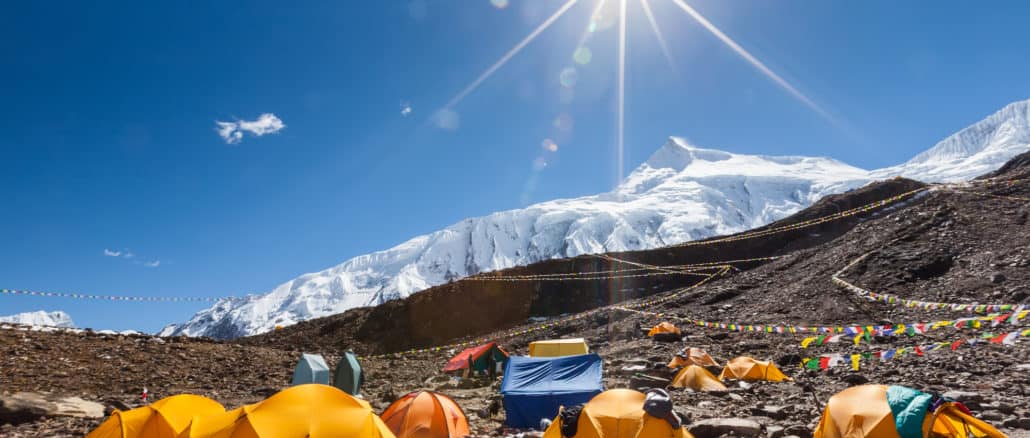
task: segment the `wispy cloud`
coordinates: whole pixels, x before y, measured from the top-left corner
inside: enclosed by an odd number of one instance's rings
[[[154,268],[160,266],[161,262],[158,260],[152,260],[154,261],[143,262],[144,266]]]
[[[110,250],[105,248],[103,251],[103,255],[110,257],[118,257],[122,255],[121,251],[114,250]]]
[[[131,263],[148,267],[155,268],[161,265],[161,260],[156,260],[146,261],[135,259],[136,255],[127,248],[120,250],[113,250],[106,248],[102,251],[104,256],[109,257],[127,259],[132,259]]]
[[[261,136],[276,133],[285,128],[286,126],[280,118],[271,113],[263,113],[257,119],[252,121],[242,120],[231,122],[216,121],[216,130],[219,136],[228,144],[238,144],[243,140],[244,132],[248,132],[254,136]]]

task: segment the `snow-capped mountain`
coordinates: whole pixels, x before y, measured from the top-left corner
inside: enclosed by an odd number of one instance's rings
[[[603,252],[646,249],[751,229],[791,215],[825,196],[853,189],[874,180],[899,175],[930,182],[965,180],[997,168],[1014,155],[1030,150],[1030,101],[1014,103],[986,119],[957,133],[904,164],[870,172],[828,158],[753,156],[699,148],[673,137],[625,179],[614,191],[598,195],[553,201],[461,221],[442,230],[411,239],[391,249],[360,256],[320,272],[305,274],[264,294],[222,300],[195,315],[185,324],[167,326],[160,334],[229,338],[255,334],[308,319],[342,312],[353,307],[377,305],[388,300],[402,298],[426,288],[477,273],[533,263],[540,260]]]
[[[41,311],[35,311],[0,317],[0,322],[11,323],[35,326],[43,326],[67,328],[74,328],[75,324],[69,315],[62,311],[55,311],[51,312]]]

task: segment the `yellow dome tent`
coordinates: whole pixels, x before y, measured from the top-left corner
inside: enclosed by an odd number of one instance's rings
[[[788,377],[779,370],[776,365],[768,361],[761,361],[748,357],[738,357],[729,361],[720,374],[719,379],[724,380],[728,378],[750,381],[764,380],[767,381],[778,382],[792,379]]]
[[[652,337],[658,334],[665,334],[665,333],[677,335],[681,335],[681,330],[673,324],[669,322],[662,322],[657,325],[651,328],[647,335],[650,337]]]
[[[965,412],[955,402],[943,402],[933,410],[933,396],[903,386],[863,385],[843,390],[830,398],[813,438],[921,438],[926,436],[960,438],[1004,438],[1003,434],[991,426]]]
[[[688,365],[709,366],[719,366],[719,364],[709,355],[703,350],[699,348],[689,347],[682,350],[674,355],[667,367],[675,369]]]
[[[135,437],[158,438],[175,438],[190,428],[192,417],[221,414],[225,412],[224,407],[216,401],[197,395],[184,394],[169,397],[159,400],[147,406],[125,411],[116,411],[98,427],[87,435],[87,438],[130,438]]]
[[[684,388],[690,388],[699,391],[712,391],[727,390],[727,387],[721,382],[711,373],[707,370],[697,365],[689,365],[679,371],[673,379],[670,385],[673,387]]]
[[[465,415],[457,403],[450,398],[442,394],[429,391],[416,391],[403,396],[388,407],[381,415],[383,422],[393,431],[397,438],[462,438],[470,435],[470,429]]]
[[[358,399],[332,386],[317,384],[305,384],[291,387],[280,392],[259,403],[245,406],[225,414],[203,418],[196,418],[188,436],[192,438],[325,438],[334,437],[395,438],[393,434],[380,418],[373,413],[368,403]]]
[[[684,427],[673,428],[668,421],[647,414],[643,409],[645,394],[631,389],[612,389],[597,395],[584,405],[578,419],[576,433],[573,438],[694,438]],[[561,427],[561,418],[559,414],[545,432],[542,438],[562,438]]]
[[[537,341],[529,343],[529,355],[532,357],[555,357],[588,354],[589,350],[584,339],[580,338],[574,338],[572,339],[564,339]]]

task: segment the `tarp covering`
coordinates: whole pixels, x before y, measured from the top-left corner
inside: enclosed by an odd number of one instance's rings
[[[429,391],[416,391],[403,396],[388,407],[381,416],[382,420],[393,432],[397,438],[461,438],[469,435],[470,431],[466,416],[456,402],[442,394]]]
[[[575,438],[692,438],[691,434],[683,427],[673,428],[668,421],[648,415],[643,409],[645,394],[629,389],[615,389],[601,393],[590,400],[583,408],[578,418]],[[561,432],[562,422],[560,417],[556,417],[544,434],[542,438],[564,438]]]
[[[508,353],[503,350],[494,342],[489,343],[466,349],[451,358],[443,369],[444,372],[450,372],[462,370],[469,368],[469,358],[472,357],[472,371],[486,371],[491,362],[497,364],[502,364],[508,359]]]
[[[676,369],[687,365],[710,366],[720,366],[710,355],[700,348],[688,347],[690,348],[685,348],[676,353],[668,365],[669,368]]]
[[[772,363],[768,361],[761,361],[748,357],[738,357],[729,361],[719,376],[720,381],[730,378],[748,381],[756,381],[760,380],[778,382],[788,380],[792,380],[784,374]]]
[[[554,418],[560,405],[570,406],[585,403],[603,390],[602,379],[602,362],[597,353],[553,358],[539,358],[515,356],[509,358],[501,388],[506,412],[506,422],[507,426],[523,428],[537,427],[542,418]]]
[[[331,384],[330,370],[324,359],[321,355],[304,353],[295,368],[291,385],[297,385],[315,383],[327,385]]]
[[[862,385],[843,390],[830,398],[814,434],[814,438],[901,438],[930,436],[931,427],[934,436],[958,438],[1003,438],[1003,434],[984,422],[962,411],[956,403],[944,402],[932,413],[927,411],[931,404],[932,396],[912,389],[899,386],[873,385]]]
[[[677,373],[670,384],[672,387],[689,388],[699,391],[714,391],[727,390],[726,386],[707,370],[697,365],[689,365]]]
[[[332,386],[316,384],[307,384],[290,387],[258,403],[240,408],[221,415],[196,418],[189,434],[189,438],[220,438],[224,437],[241,438],[323,438],[344,437],[367,438],[394,438],[393,433],[371,409],[368,404]]]
[[[589,350],[584,339],[580,338],[575,338],[571,339],[564,339],[537,341],[529,343],[529,355],[533,357],[555,357],[577,355],[588,354]]]
[[[352,351],[348,350],[341,355],[340,361],[337,365],[334,375],[333,382],[334,386],[347,393],[355,396],[359,395],[361,386],[364,378],[362,368],[355,355]]]
[[[133,437],[148,438],[175,438],[190,428],[191,422],[194,416],[203,416],[221,414],[225,412],[222,405],[215,401],[202,396],[186,394],[169,397],[159,400],[147,406],[125,411],[116,411],[98,427],[87,435],[87,438],[129,438]]]
[[[655,326],[650,329],[647,335],[650,336],[654,336],[658,334],[668,333],[669,334],[680,335],[682,331],[670,322],[662,322]]]

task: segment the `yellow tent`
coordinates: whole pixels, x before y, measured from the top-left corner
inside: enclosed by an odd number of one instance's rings
[[[726,386],[707,370],[697,365],[689,365],[678,372],[671,382],[671,386],[682,388],[687,387],[699,391],[710,391],[727,390]]]
[[[87,438],[126,438],[135,437],[158,438],[175,438],[188,429],[194,416],[212,415],[224,413],[224,409],[222,405],[215,401],[202,396],[186,394],[168,397],[157,401],[147,406],[125,411],[116,411],[98,427],[87,435]]]
[[[564,339],[537,341],[529,343],[529,355],[535,357],[552,357],[588,354],[589,350],[585,341],[581,338],[575,338],[573,339]]]
[[[657,325],[651,328],[647,335],[650,337],[660,334],[667,333],[677,335],[681,335],[681,330],[673,324],[669,322],[662,322]]]
[[[686,348],[675,354],[673,358],[667,366],[674,369],[687,365],[710,366],[719,366],[715,360],[703,350],[699,348],[689,347],[691,348]]]
[[[351,396],[332,386],[317,384],[304,384],[288,388],[257,404],[245,406],[224,414],[196,419],[188,437],[193,438],[322,438],[334,437],[395,438],[393,434],[380,418],[373,413],[368,403]]]
[[[931,413],[927,411],[933,396],[905,387],[880,385],[863,385],[846,389],[831,397],[828,402],[813,438],[902,438],[927,436],[961,438],[1005,438],[1003,434],[984,422],[965,413],[954,403],[944,403]]]
[[[649,415],[643,409],[645,395],[638,391],[627,389],[612,389],[597,395],[585,404],[578,418],[576,434],[573,438],[694,438],[684,427],[674,428],[666,420]],[[544,433],[543,438],[562,438],[561,427],[561,416],[559,415]]]
[[[774,364],[768,361],[759,361],[749,357],[738,357],[729,361],[719,376],[720,381],[730,378],[748,381],[765,380],[767,381],[778,382],[792,379],[783,374]]]

